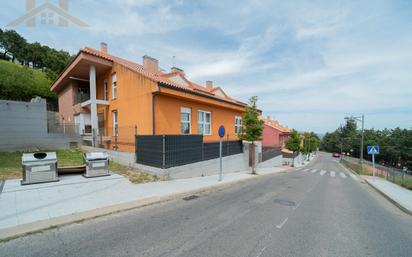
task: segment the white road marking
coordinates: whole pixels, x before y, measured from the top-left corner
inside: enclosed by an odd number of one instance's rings
[[[315,173],[319,170],[315,169],[311,169],[313,170],[310,172]]]
[[[359,181],[358,177],[355,175],[351,173],[348,174],[356,181]]]
[[[322,176],[327,172],[325,170],[321,170],[320,175]]]
[[[266,248],[266,247],[267,246],[263,247],[256,257],[260,257],[262,255]]]
[[[283,225],[287,222],[288,218],[288,216],[283,222],[282,220],[282,223],[281,223],[275,227],[279,228],[277,229],[281,229]]]
[[[306,169],[302,170],[306,172],[306,171],[310,171],[309,170],[307,167]]]
[[[346,177],[346,175],[342,172],[340,172],[340,176],[345,179]]]
[[[303,169],[304,168],[297,168],[296,171],[299,171]]]
[[[335,171],[331,171],[330,174],[331,177],[335,177]]]

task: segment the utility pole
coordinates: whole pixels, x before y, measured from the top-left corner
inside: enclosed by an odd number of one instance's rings
[[[360,163],[362,166],[363,162],[363,152],[364,136],[364,115],[363,113],[361,117],[362,125],[361,139],[360,154]]]

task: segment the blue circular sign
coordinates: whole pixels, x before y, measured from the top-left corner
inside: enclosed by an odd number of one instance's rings
[[[225,129],[223,125],[222,124],[219,128],[218,133],[221,138],[223,138],[225,135]]]

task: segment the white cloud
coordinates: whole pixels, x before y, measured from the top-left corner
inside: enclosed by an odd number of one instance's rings
[[[412,118],[412,72],[412,38],[409,5],[397,6],[399,3],[388,0],[374,1],[276,1],[268,0],[239,2],[235,0],[215,1],[196,1],[134,0],[98,1],[71,2],[70,10],[91,25],[90,30],[71,29],[63,32],[20,29],[30,41],[39,41],[59,48],[64,47],[73,51],[86,45],[97,47],[100,41],[107,41],[112,53],[140,62],[142,55],[147,54],[159,59],[161,67],[166,68],[172,67],[172,56],[176,56],[175,64],[185,70],[188,77],[202,84],[209,79],[224,87],[227,93],[244,101],[253,95],[258,95],[260,107],[265,113],[280,119],[283,123],[301,130],[310,129],[323,132],[339,125],[343,116],[353,113],[364,113],[370,116],[368,125],[382,127],[409,126]],[[17,15],[4,12],[5,8],[1,11],[0,22],[5,25]],[[10,2],[10,10],[19,10],[16,4]]]

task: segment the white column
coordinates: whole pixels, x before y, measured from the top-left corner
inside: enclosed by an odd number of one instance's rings
[[[92,128],[95,132],[97,136],[99,134],[98,127],[97,109],[96,96],[96,70],[94,65],[90,65],[89,75],[90,93],[90,98],[91,106],[90,104],[91,114],[91,122]]]

